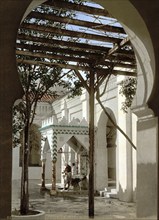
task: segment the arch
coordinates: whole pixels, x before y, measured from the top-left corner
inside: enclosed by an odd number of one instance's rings
[[[81,135],[73,135],[67,142],[75,152],[78,152],[80,150],[77,146],[77,143],[79,143],[79,145],[83,146],[85,150],[89,151],[88,150],[88,146],[89,144],[87,140],[87,143],[85,140],[87,139],[88,140],[88,137],[87,136],[83,139]]]
[[[135,105],[139,106],[144,105],[147,103],[152,92],[155,76],[155,67],[154,50],[151,39],[150,34],[144,21],[140,14],[129,0],[124,0],[126,1],[120,0],[119,0],[117,5],[115,1],[105,0],[96,0],[94,1],[100,4],[105,8],[121,23],[129,37],[133,46],[136,56],[138,63],[138,83],[137,88],[136,101]]]
[[[47,121],[45,122],[40,130],[43,136],[45,136],[48,140],[51,152],[51,157],[56,160],[57,156],[57,151],[65,144],[69,142],[71,142],[71,138],[73,137],[83,146],[88,150],[88,130],[88,126],[76,125],[72,126],[67,124],[62,125],[61,122],[63,121],[64,117],[63,118],[59,123],[53,124],[53,120],[48,121],[47,119],[43,121]],[[45,145],[42,144],[42,149],[43,149]],[[83,122],[84,120],[80,121]],[[44,151],[40,152],[43,153],[43,152]]]
[[[150,36],[145,24],[142,19],[138,12],[134,7],[128,0],[122,1],[121,1],[117,6],[115,2],[107,0],[108,1],[96,0],[94,1],[97,2],[102,5],[106,8],[122,23],[125,28],[126,31],[130,37],[136,53],[136,56],[138,60],[138,68],[139,72],[138,81],[138,86],[135,105],[144,105],[148,100],[151,94],[154,83],[155,73],[155,67],[154,52]],[[134,17],[133,22],[130,18]]]
[[[116,134],[116,130],[104,112],[102,112],[99,118],[97,126],[97,132],[96,136],[97,140],[95,153],[96,163],[95,172],[96,172],[95,176],[96,180],[96,188],[98,191],[103,189],[108,186],[108,179],[115,180],[116,180]],[[113,111],[109,108],[105,108],[114,121],[116,121]],[[103,168],[101,174],[101,167]]]
[[[143,19],[137,10],[132,3],[128,0],[122,1],[124,0],[119,0],[117,5],[116,1],[106,0],[107,1],[101,0],[95,0],[93,1],[99,4],[105,8],[116,18],[117,18],[124,28],[130,39],[134,49],[138,63],[138,83],[136,99],[135,105],[139,106],[144,105],[147,103],[152,92],[155,76],[155,67],[154,50],[149,32],[145,23]],[[46,1],[47,0],[32,0],[25,13],[22,20],[30,13],[32,9],[36,7]]]
[[[25,12],[21,21],[22,22],[31,11],[39,5],[40,5],[46,1],[47,0],[32,0],[30,4],[28,6],[26,11]]]
[[[113,16],[117,18],[123,26],[125,30],[129,36],[135,51],[137,60],[138,60],[138,85],[136,99],[134,103],[135,106],[139,106],[144,105],[147,103],[152,91],[154,83],[155,73],[155,68],[154,51],[150,35],[146,26],[146,25],[141,16],[134,6],[129,0],[125,0],[125,1],[120,0],[119,5],[118,3],[117,5],[115,1],[105,0],[107,1],[101,0],[96,0],[94,1],[101,5],[105,8],[110,12],[111,12]],[[37,1],[33,0],[31,4],[29,6],[24,16],[25,17],[31,10],[33,8],[45,1],[41,0]]]
[[[50,150],[50,146],[47,136],[43,141],[42,139],[41,148],[41,160],[46,160],[46,153]]]
[[[87,145],[89,144],[86,144],[82,141],[80,141],[82,138],[83,137],[79,138],[77,134],[77,136],[73,136],[68,140],[66,144],[67,146],[64,145],[63,148],[65,153],[65,149],[67,149],[67,147],[70,147],[71,150],[70,153],[71,154],[70,161],[67,155],[64,156],[67,157],[67,160],[63,162],[71,163],[69,164],[75,163],[76,167],[76,175],[85,176],[89,175],[88,174],[88,149]]]

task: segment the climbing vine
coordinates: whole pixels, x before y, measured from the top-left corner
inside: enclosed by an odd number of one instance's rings
[[[137,78],[133,77],[128,77],[128,78],[124,80],[120,83],[121,87],[120,92],[119,90],[119,94],[122,94],[120,95],[125,96],[125,100],[126,101],[122,102],[122,107],[121,109],[126,113],[128,112],[128,108],[130,108],[134,97],[136,93],[137,83]]]

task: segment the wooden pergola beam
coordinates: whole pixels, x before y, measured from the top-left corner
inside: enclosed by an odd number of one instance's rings
[[[113,18],[112,17],[108,11],[104,10],[106,9],[96,8],[89,6],[78,4],[73,3],[69,2],[66,2],[58,0],[53,0],[55,1],[48,1],[43,3],[43,5],[48,6],[55,8],[61,9],[62,8],[66,10],[66,9],[71,10],[83,12],[89,14],[91,14],[101,16],[105,16],[109,17]]]
[[[107,53],[109,50],[109,48],[107,47],[98,46],[94,45],[87,44],[85,43],[71,42],[63,40],[60,40],[52,39],[44,37],[37,37],[30,35],[22,34],[18,34],[17,38],[18,40],[27,41],[36,42],[44,44],[49,46],[61,46],[65,48],[70,48],[87,51],[97,51],[102,53],[105,52]]]
[[[127,37],[125,38],[118,43],[120,44],[115,44],[115,46],[109,50],[108,55],[111,55],[117,52],[124,46],[125,46],[125,45],[130,43],[130,39]]]
[[[107,56],[107,52],[104,56],[104,53],[90,52],[89,53],[86,49],[85,51],[81,50],[82,51],[78,50],[68,49],[69,48],[54,47],[44,46],[44,44],[40,45],[40,46],[35,44],[31,44],[17,43],[16,46],[17,49],[26,49],[32,52],[32,51],[37,52],[39,51],[44,52],[48,52],[54,54],[54,53],[59,54],[64,54],[69,56],[73,56],[84,57],[91,60],[98,61],[98,63],[103,62],[103,60],[109,58],[107,59],[115,60],[120,63],[124,62],[128,62],[134,64],[135,57],[130,57],[130,58],[127,56],[121,56],[120,54],[117,56],[112,54],[111,56]]]
[[[94,34],[84,33],[82,32],[69,30],[57,28],[55,27],[48,27],[44,25],[30,24],[26,23],[22,23],[21,25],[21,29],[32,30],[43,33],[44,34],[48,33],[50,34],[63,36],[68,37],[68,36],[73,38],[74,37],[80,39],[78,38],[85,39],[99,41],[104,42],[115,43],[119,43],[121,40],[121,38],[107,36]]]
[[[71,61],[81,63],[91,64],[92,62],[92,60],[84,58],[69,56],[60,55],[52,54],[47,54],[43,52],[35,52],[20,50],[16,50],[16,54],[18,55],[31,57],[38,58],[44,58],[58,60]],[[135,69],[136,67],[136,65],[128,64],[127,63],[115,62],[115,65],[116,67],[125,68]],[[111,63],[112,62],[108,61],[102,60],[104,61],[99,61],[98,65],[107,66],[111,64]]]
[[[49,62],[43,61],[31,60],[19,59],[18,57],[17,62],[17,63],[33,65],[43,65],[52,67],[56,66],[64,69],[69,69],[73,70],[76,69],[82,71],[89,71],[90,68],[85,66],[79,66],[67,64],[63,64],[55,62]]]
[[[32,44],[17,43],[16,46],[17,49],[26,49],[30,51],[43,51],[53,53],[51,54],[55,53],[58,54],[56,53],[65,54],[71,56],[71,55],[73,56],[86,57],[90,59],[97,59],[98,57],[102,57],[102,55],[100,54],[95,53],[97,52],[93,52],[91,53],[86,51],[74,50],[66,48],[54,47],[45,46],[41,45],[40,46],[35,44],[34,45]]]
[[[65,69],[69,69],[81,71],[89,71],[89,72],[91,71],[91,67],[87,66],[72,65],[68,64],[63,64],[55,62],[54,63],[52,62],[41,61],[33,60],[17,59],[17,63],[33,65],[43,65],[52,67],[55,66]],[[131,76],[135,76],[137,75],[136,72],[120,70],[115,70],[114,68],[113,73],[115,75],[122,75]],[[96,72],[100,75],[104,75],[107,74],[108,70],[109,69],[101,68],[94,68]]]
[[[84,27],[90,28],[96,30],[107,32],[115,33],[119,33],[126,34],[123,28],[121,27],[117,27],[109,25],[98,23],[87,21],[80,20],[78,19],[74,19],[66,17],[63,17],[52,14],[46,14],[38,12],[36,12],[32,11],[27,17],[28,18],[32,18],[44,20],[48,20],[53,22],[57,22],[61,23],[74,25]]]
[[[20,50],[16,50],[16,54],[19,55],[32,57],[37,58],[44,58],[58,60],[70,61],[82,63],[90,63],[91,61],[92,60],[84,58],[69,56],[60,55],[52,54],[48,54],[41,52],[33,52]]]
[[[133,56],[123,55],[125,54],[121,55],[123,54],[112,54],[111,56],[107,56],[109,57],[113,60],[111,61],[116,60],[117,62],[121,62],[121,63],[125,62],[133,64],[137,65],[136,64],[135,55]]]
[[[119,49],[116,53],[117,54],[122,56],[122,55],[126,57],[133,58],[135,57],[134,51],[132,50]]]

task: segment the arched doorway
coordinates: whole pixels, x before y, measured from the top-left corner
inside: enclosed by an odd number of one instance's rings
[[[116,129],[108,118],[104,112],[102,112],[98,121],[97,128],[96,139],[97,137],[97,142],[95,154],[95,180],[96,190],[101,191],[99,190],[104,190],[105,188],[109,186],[110,182],[116,184],[116,137],[117,139]],[[114,121],[116,121],[113,112],[110,108],[106,108],[107,112],[109,112],[109,113]]]
[[[56,175],[56,179],[63,184],[63,176],[62,172],[64,171],[65,165],[65,164],[69,164],[71,167],[73,162],[76,166],[76,176],[80,177],[85,176],[87,176],[88,172],[88,148],[89,144],[88,139],[89,141],[88,134],[88,127],[87,123],[85,119],[80,120],[74,119],[69,123],[67,122],[65,117],[63,117],[61,121],[57,121],[54,125],[53,121],[54,115],[50,120],[49,122],[48,119],[44,120],[43,121],[43,125],[41,129],[40,128],[41,134],[42,136],[45,141],[45,145],[42,139],[41,157],[43,162],[46,163],[46,154],[49,149],[50,153],[51,161],[55,161],[56,165],[56,174],[52,173],[52,176]]]

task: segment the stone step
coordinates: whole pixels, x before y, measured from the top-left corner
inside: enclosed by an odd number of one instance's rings
[[[108,182],[108,187],[114,186],[115,188],[116,184],[116,181],[112,179],[109,179]]]
[[[103,190],[99,191],[99,193],[101,197],[110,198],[118,198],[118,194],[116,188],[114,188],[110,187],[112,188],[108,187]]]

